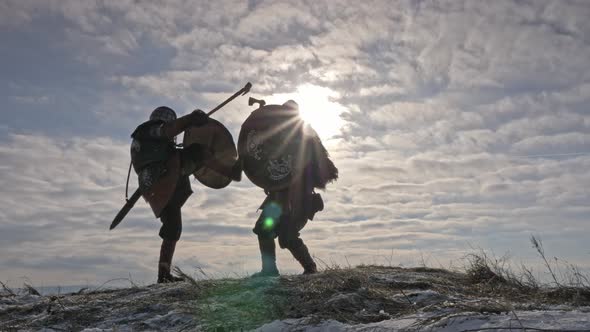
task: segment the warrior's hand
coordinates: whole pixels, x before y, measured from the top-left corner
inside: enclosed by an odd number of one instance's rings
[[[207,123],[209,119],[206,113],[199,109],[193,111],[190,115],[191,124],[195,126],[201,126]]]

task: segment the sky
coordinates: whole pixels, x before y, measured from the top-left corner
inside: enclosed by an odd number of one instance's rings
[[[146,284],[156,280],[160,224],[142,199],[113,232],[107,227],[123,204],[131,133],[159,105],[168,105],[182,115],[197,109],[210,110],[249,82],[253,84],[250,94],[236,99],[214,115],[237,139],[241,125],[254,108],[246,104],[249,96],[277,103],[295,98],[311,125],[319,132],[341,176],[322,193],[326,207],[301,233],[321,268],[334,265],[379,264],[408,266],[461,267],[467,254],[479,249],[534,266],[540,262],[528,239],[533,234],[542,240],[547,254],[590,271],[590,69],[590,1],[499,0],[495,1],[193,1],[5,0],[0,3],[0,97],[3,102],[0,139],[0,281],[10,285],[95,285],[122,277]],[[251,231],[265,193],[246,178],[221,190],[208,189],[192,179],[193,194],[183,209],[183,232],[173,263],[192,275],[201,269],[211,276],[245,276],[261,268],[256,237]],[[283,273],[301,273],[301,269],[287,251],[278,251],[278,267]],[[138,183],[133,176],[129,185],[133,191]]]

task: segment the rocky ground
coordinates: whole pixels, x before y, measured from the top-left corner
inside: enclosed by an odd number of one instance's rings
[[[111,290],[85,290],[72,294],[42,296],[5,289],[0,296],[0,331],[83,331],[87,332],[124,331],[239,331],[243,330],[276,331],[480,331],[536,330],[590,331],[590,289],[583,287],[538,287],[505,279],[488,271],[452,272],[440,269],[362,266],[357,268],[329,269],[312,276],[283,276],[278,278],[201,280],[189,278],[186,282]]]

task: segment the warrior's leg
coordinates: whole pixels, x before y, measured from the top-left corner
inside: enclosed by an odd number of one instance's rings
[[[279,272],[276,265],[276,246],[274,240],[276,236],[276,225],[274,221],[275,215],[276,213],[280,214],[280,209],[276,211],[277,204],[272,200],[276,199],[275,194],[270,194],[264,201],[260,208],[263,210],[258,219],[253,230],[254,233],[257,234],[262,263],[262,270],[259,272],[254,274],[253,277],[272,276],[278,276]],[[272,222],[267,223],[268,219]]]
[[[172,276],[171,271],[172,260],[176,246],[181,234],[182,228],[182,223],[180,207],[171,207],[169,206],[164,209],[161,216],[162,225],[159,234],[163,241],[162,242],[158,266],[158,283],[163,283],[180,281],[183,279]]]
[[[289,250],[293,256],[301,265],[304,269],[303,274],[312,274],[317,272],[317,266],[309,252],[308,248],[300,237],[298,230],[289,227],[285,227],[280,230],[279,235],[279,244],[281,248],[285,248]]]
[[[304,269],[303,274],[312,274],[317,272],[317,266],[309,252],[308,248],[300,238],[295,239],[297,240],[292,240],[288,242],[286,248],[290,251],[293,256],[301,265]]]
[[[283,217],[288,220],[281,221],[279,232],[279,245],[283,248],[287,248],[304,269],[303,274],[311,274],[317,272],[317,266],[309,252],[308,248],[300,237],[300,230],[304,228],[307,223],[309,216],[309,199],[311,196],[311,187],[305,185],[304,181],[300,181],[292,184],[288,193],[289,197],[290,209]]]
[[[209,168],[215,170],[215,171],[228,177],[235,181],[241,181],[242,166],[239,160],[235,162],[232,166],[222,165],[218,160],[213,158],[209,158],[204,161],[204,164]]]
[[[240,160],[230,166],[222,164],[216,159],[214,158],[213,154],[202,145],[200,144],[193,144],[184,148],[182,156],[183,162],[183,174],[187,176],[203,166],[205,166],[217,172],[230,178],[235,181],[240,181],[242,169]]]
[[[276,248],[275,243],[273,238],[264,237],[259,235],[258,240],[262,263],[262,270],[259,272],[252,275],[252,277],[257,277],[278,276],[279,272],[276,265]]]
[[[185,147],[180,151],[181,161],[181,171],[182,175],[187,176],[191,174],[203,166],[206,155],[204,146],[200,144],[192,144],[192,145]]]

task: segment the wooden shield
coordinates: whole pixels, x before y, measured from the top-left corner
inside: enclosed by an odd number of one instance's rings
[[[296,110],[292,110],[280,105],[266,105],[252,112],[242,125],[238,141],[238,152],[243,165],[244,172],[254,184],[266,190],[276,191],[288,187],[292,181],[301,175],[309,157],[305,150],[304,136],[303,131],[304,124]]]
[[[213,158],[217,164],[228,170],[234,165],[238,158],[238,154],[236,148],[232,135],[225,126],[215,119],[210,118],[207,124],[197,127],[192,127],[185,131],[183,142],[185,147],[191,144],[198,143],[206,146],[209,150],[213,152]],[[193,173],[196,179],[204,185],[214,189],[220,189],[225,187],[231,183],[231,178],[207,166],[203,166]]]
[[[176,151],[166,164],[166,171],[148,191],[142,194],[144,198],[149,204],[157,219],[159,218],[165,206],[167,205],[175,191],[180,175],[180,157],[178,152]]]

